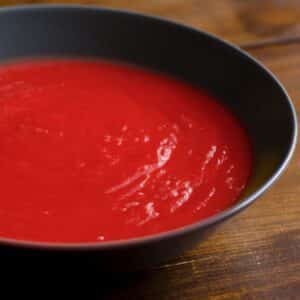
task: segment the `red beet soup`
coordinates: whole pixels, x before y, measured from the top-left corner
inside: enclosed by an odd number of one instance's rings
[[[67,59],[45,59],[12,63],[0,66],[0,175],[1,189],[0,212],[0,237],[31,241],[72,243],[109,241],[134,238],[158,233],[174,229],[199,221],[224,210],[235,203],[246,185],[251,172],[252,160],[251,148],[247,134],[237,119],[211,95],[205,91],[173,78],[131,66],[102,61]]]

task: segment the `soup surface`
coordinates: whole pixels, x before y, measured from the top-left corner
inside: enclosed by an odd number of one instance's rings
[[[101,61],[48,59],[7,64],[0,67],[0,237],[45,242],[98,242],[134,238],[170,230],[207,218],[233,205],[245,187],[251,171],[252,158],[249,140],[244,130],[236,118],[205,91],[169,77],[130,66]]]

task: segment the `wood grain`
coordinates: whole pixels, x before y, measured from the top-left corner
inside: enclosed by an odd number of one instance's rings
[[[76,274],[69,288],[74,292],[94,293],[101,299],[179,299],[195,300],[202,299],[224,300],[247,299],[300,299],[300,152],[298,148],[291,164],[283,176],[273,188],[251,207],[222,226],[211,238],[172,262],[144,273],[134,274],[118,274],[104,275],[96,268],[85,274]],[[95,4],[114,8],[118,7],[171,18],[212,32],[249,49],[251,54],[258,58],[276,74],[288,90],[295,104],[298,114],[300,114],[300,42],[300,1],[296,0],[251,0],[247,1],[239,0],[198,1],[194,0],[150,0],[146,1],[134,0],[82,0],[80,1],[64,1],[70,3]],[[43,3],[55,1],[34,1],[0,0],[0,4]],[[52,288],[58,283],[54,279],[51,283]]]

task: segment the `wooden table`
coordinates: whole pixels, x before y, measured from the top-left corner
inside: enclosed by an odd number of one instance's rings
[[[88,292],[94,292],[102,299],[211,299],[220,300],[251,299],[300,299],[300,152],[296,149],[296,153],[288,169],[280,180],[273,188],[251,207],[221,227],[211,238],[172,262],[141,274],[112,275],[108,278],[101,276],[101,270],[94,270],[93,274],[78,274],[80,285],[74,284],[71,289],[76,292],[83,288]],[[299,114],[300,110],[300,0],[219,0],[215,1],[199,0],[106,0],[83,1],[64,1],[70,3],[81,3],[123,8],[174,19],[214,33],[241,46],[265,64],[276,74],[286,87],[292,98]],[[49,3],[58,1],[34,1],[0,0],[0,4]],[[55,285],[55,279],[50,285]]]

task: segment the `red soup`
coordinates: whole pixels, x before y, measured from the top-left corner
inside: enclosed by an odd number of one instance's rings
[[[68,60],[42,60],[27,62],[21,62],[0,67],[0,176],[1,188],[0,211],[0,237],[45,242],[96,242],[134,238],[171,230],[207,218],[233,205],[245,187],[251,171],[251,149],[247,135],[237,119],[208,93],[178,80],[130,66],[98,61]]]

